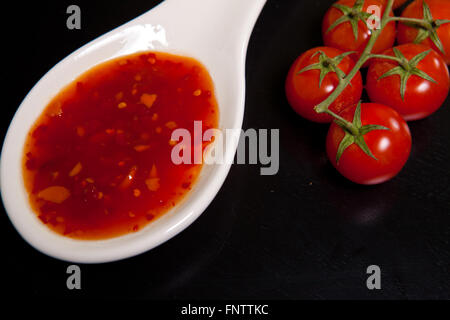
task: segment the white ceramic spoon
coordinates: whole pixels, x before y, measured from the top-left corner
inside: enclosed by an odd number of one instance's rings
[[[119,56],[147,50],[161,51],[194,57],[204,64],[213,78],[220,112],[219,129],[240,129],[242,124],[245,98],[245,61],[248,42],[253,28],[266,0],[167,0],[148,12],[126,24],[100,37],[73,53],[55,66],[40,80],[25,98],[14,117],[6,135],[1,157],[1,192],[5,208],[14,226],[26,241],[41,252],[59,259],[81,263],[98,263],[114,261],[142,253],[168,240],[187,227],[206,209],[221,187],[229,171],[238,144],[234,140],[224,152],[225,165],[205,166],[197,183],[184,201],[170,212],[138,232],[109,240],[93,241],[74,240],[58,235],[42,224],[30,208],[22,176],[21,160],[23,155],[23,148],[29,129],[55,94],[88,69],[102,62]]]

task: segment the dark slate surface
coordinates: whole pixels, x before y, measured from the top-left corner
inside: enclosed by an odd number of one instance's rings
[[[330,298],[389,299],[450,298],[450,165],[450,100],[431,118],[410,124],[414,142],[412,155],[404,170],[397,178],[383,185],[372,187],[357,186],[340,177],[326,159],[324,142],[328,126],[311,124],[297,116],[289,107],[284,96],[284,82],[289,66],[301,52],[321,44],[320,27],[321,19],[331,1],[269,0],[255,28],[249,47],[247,65],[247,99],[244,128],[280,128],[280,172],[275,176],[259,176],[259,166],[233,166],[223,187],[211,205],[193,225],[176,237],[152,251],[123,261],[101,265],[82,265],[82,291],[72,292],[66,289],[66,269],[69,264],[43,255],[24,242],[12,226],[4,212],[0,216],[2,241],[2,290],[13,296],[47,297],[130,297],[160,299],[326,299]],[[13,23],[4,26],[2,49],[7,52],[2,61],[2,75],[8,81],[3,86],[1,132],[3,136],[18,105],[39,78],[62,58],[85,43],[150,9],[160,1],[152,0],[129,0],[125,1],[78,1],[82,11],[82,31],[70,31],[65,28],[67,6],[72,2],[61,1],[50,4],[17,2],[3,8],[4,17],[16,17]],[[372,264],[380,265],[382,272],[382,291],[369,291],[366,287],[366,267]]]

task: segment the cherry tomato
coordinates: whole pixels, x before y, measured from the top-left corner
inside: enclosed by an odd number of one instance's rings
[[[425,39],[419,43],[432,48],[443,56],[447,64],[450,64],[450,23],[441,24],[438,28],[432,21],[431,25],[433,26],[432,30],[428,30],[415,26],[407,25],[403,23],[399,23],[398,28],[398,33],[397,37],[400,44],[409,43],[414,42],[417,38],[420,31]],[[425,2],[428,7],[433,21],[440,20],[450,20],[450,1],[446,0],[426,0]],[[409,5],[402,13],[402,17],[421,19],[424,19],[424,1],[420,0],[416,0]],[[440,41],[439,45],[432,41],[432,39],[438,37]]]
[[[334,4],[342,7],[342,6],[353,9],[345,14],[341,9],[333,6],[327,11],[323,19],[322,26],[322,34],[325,45],[330,47],[334,47],[344,51],[354,51],[359,52],[351,57],[356,61],[359,57],[360,53],[364,50],[368,42],[372,32],[368,27],[366,23],[369,17],[363,17],[359,20],[357,15],[370,15],[374,12],[367,14],[369,6],[378,6],[380,9],[380,18],[383,14],[385,9],[385,5],[382,1],[376,0],[364,0],[361,8],[354,8],[355,5],[358,5],[357,0],[340,0]],[[395,41],[396,27],[395,23],[391,22],[384,27],[372,50],[372,53],[379,53],[393,46]],[[333,24],[336,24],[338,19],[342,19],[343,16],[346,16],[345,21],[333,27]],[[353,24],[358,29],[354,29],[350,21],[354,21]]]
[[[393,6],[394,9],[396,9],[400,7],[405,3],[406,3],[407,0],[395,0]]]
[[[397,9],[403,5],[405,3],[406,3],[407,0],[394,0],[393,7],[393,9]],[[384,3],[387,4],[387,1],[389,0],[384,0]]]
[[[365,130],[370,131],[363,136],[363,142],[373,155],[369,156],[360,146],[355,143],[351,143],[342,153],[338,162],[337,159],[338,150],[344,140],[348,137],[348,133],[333,121],[329,130],[326,142],[326,148],[328,157],[333,165],[343,176],[352,181],[359,184],[370,185],[382,183],[389,180],[398,174],[409,158],[411,147],[411,136],[408,125],[402,117],[393,109],[384,105],[372,103],[363,103],[360,107],[360,125],[364,128],[369,125],[375,125],[384,127],[386,129]],[[355,122],[355,114],[357,110],[357,106],[353,106],[344,110],[340,115],[348,121]]]
[[[405,67],[400,66],[398,62],[385,59],[375,59],[371,64],[368,70],[366,88],[371,101],[387,105],[395,109],[408,121],[421,119],[430,115],[440,108],[448,95],[450,83],[449,73],[446,64],[442,57],[433,50],[425,46],[413,44],[406,44],[394,48],[402,53],[399,55],[404,57],[411,62],[406,63]],[[414,68],[411,64],[416,63],[411,59],[425,55]],[[394,49],[390,49],[383,54],[391,56],[395,56]],[[384,77],[389,71],[392,75]],[[404,89],[402,86],[402,81],[404,84]],[[409,72],[405,69],[410,68]]]
[[[322,123],[328,123],[332,121],[332,117],[326,114],[318,114],[314,109],[315,106],[326,99],[335,89],[339,83],[339,77],[333,69],[333,60],[341,72],[348,74],[354,66],[354,61],[348,56],[338,49],[326,47],[317,47],[307,51],[297,58],[290,68],[286,81],[285,88],[288,101],[293,109],[301,116],[311,121]],[[362,94],[362,78],[359,71],[352,80],[350,85],[344,90],[330,106],[330,110],[338,113],[346,107],[351,105],[359,101]],[[305,68],[312,67],[312,69],[301,72]],[[321,82],[321,72],[324,76]]]

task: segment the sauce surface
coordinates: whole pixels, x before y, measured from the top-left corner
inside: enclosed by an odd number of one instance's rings
[[[54,231],[69,237],[88,240],[110,238],[137,231],[179,203],[192,187],[201,170],[201,164],[174,164],[171,159],[172,148],[177,142],[171,140],[172,131],[178,128],[187,129],[193,138],[194,121],[202,121],[203,131],[218,126],[218,110],[212,81],[206,69],[194,59],[161,53],[147,52],[118,58],[104,63],[88,71],[64,89],[51,101],[30,132],[24,148],[23,171],[25,185],[29,195],[30,203],[40,220]],[[194,138],[190,146],[194,148]]]

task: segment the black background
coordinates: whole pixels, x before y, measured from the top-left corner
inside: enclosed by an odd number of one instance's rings
[[[46,297],[79,297],[177,299],[450,299],[450,165],[450,99],[433,117],[409,124],[414,138],[412,156],[401,174],[392,181],[379,186],[363,187],[348,182],[336,172],[326,158],[324,143],[328,126],[312,124],[300,118],[289,108],[284,95],[284,80],[290,65],[299,54],[312,47],[321,45],[320,27],[322,16],[333,1],[268,0],[252,35],[247,56],[247,93],[244,128],[280,128],[280,170],[276,176],[259,176],[259,165],[235,165],[215,200],[195,223],[179,235],[150,252],[119,262],[97,265],[82,265],[82,290],[74,292],[66,289],[66,269],[69,263],[55,260],[38,252],[25,243],[9,222],[5,212],[0,215],[2,236],[1,289],[11,296]],[[2,47],[7,56],[2,58],[3,91],[1,95],[2,119],[1,133],[3,137],[17,107],[35,83],[54,65],[67,55],[87,42],[147,11],[161,1],[152,0],[129,0],[125,1],[58,1],[53,4],[37,2],[14,2],[2,7]],[[380,265],[382,272],[382,290],[369,291],[366,287],[366,268],[373,264]],[[82,12],[82,29],[71,31],[66,28],[66,8],[71,4],[79,4]],[[8,16],[15,19],[6,24]]]

